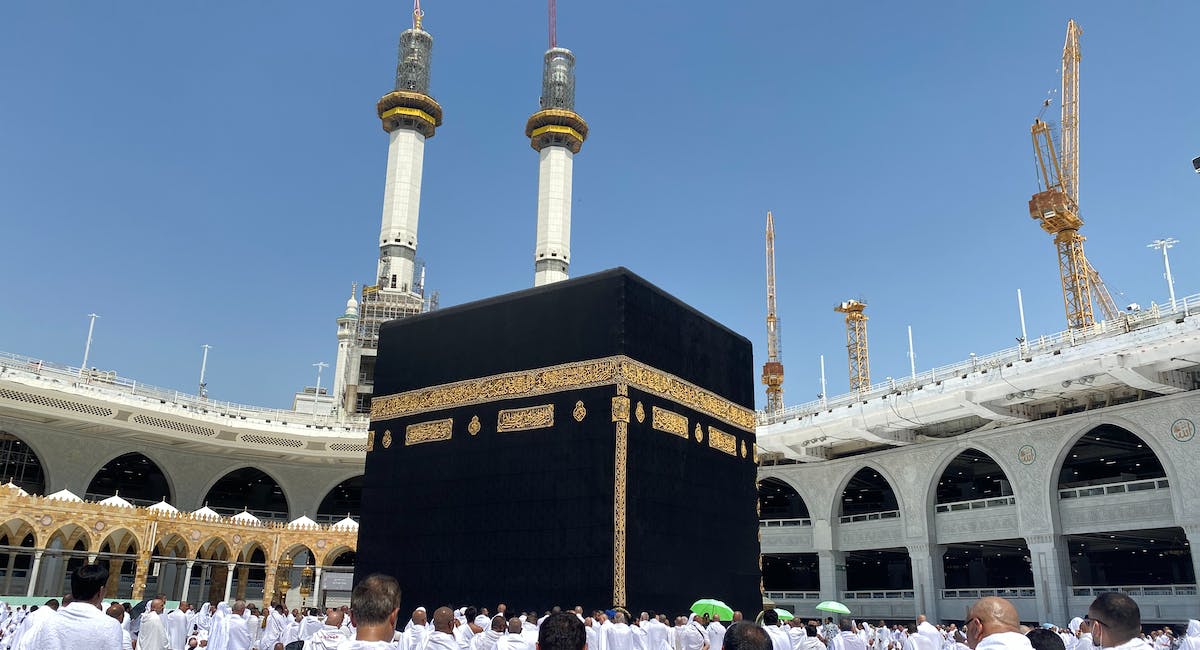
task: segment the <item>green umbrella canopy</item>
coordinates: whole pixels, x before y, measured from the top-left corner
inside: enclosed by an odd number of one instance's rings
[[[849,615],[851,612],[847,606],[837,601],[824,601],[817,605],[815,609],[819,611]]]
[[[776,608],[776,612],[780,620],[783,621],[793,620],[795,617],[794,615],[786,610]]]
[[[704,598],[696,601],[691,607],[691,612],[699,615],[703,615],[707,614],[711,617],[719,616],[723,620],[728,621],[732,620],[733,614],[732,609],[720,600],[708,598]]]

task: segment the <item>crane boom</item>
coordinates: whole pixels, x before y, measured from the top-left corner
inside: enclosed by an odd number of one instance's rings
[[[834,307],[834,311],[845,314],[845,321],[847,329],[847,345],[850,389],[861,393],[867,391],[870,386],[870,374],[866,325],[868,319],[865,314],[866,302],[851,299]]]
[[[1074,20],[1069,20],[1062,57],[1061,124],[1062,148],[1062,179],[1063,189],[1077,206],[1079,202],[1079,70],[1081,58],[1081,51],[1079,39],[1082,30]]]
[[[782,393],[782,385],[784,377],[784,369],[781,361],[779,323],[776,308],[775,260],[774,249],[774,230],[772,213],[768,211],[767,215],[766,238],[767,321],[768,346],[767,361],[763,366],[762,383],[767,385],[767,412],[777,412],[783,408]]]

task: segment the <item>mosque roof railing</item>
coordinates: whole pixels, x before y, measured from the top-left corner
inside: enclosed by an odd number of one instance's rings
[[[77,367],[59,364],[28,356],[0,351],[0,374],[11,372],[32,378],[53,381],[58,389],[69,389],[79,393],[118,396],[137,401],[176,405],[197,414],[229,417],[243,420],[251,418],[273,423],[306,425],[321,430],[313,433],[337,432],[364,435],[369,418],[365,415],[351,414],[342,419],[335,415],[323,415],[248,405],[212,399],[175,390],[155,386],[117,375],[115,371],[103,371],[93,368],[85,372]]]
[[[911,390],[946,379],[980,371],[1001,367],[1034,354],[1051,353],[1087,343],[1115,337],[1136,330],[1148,328],[1197,313],[1200,309],[1200,293],[1176,299],[1173,309],[1169,301],[1164,305],[1154,304],[1148,309],[1127,312],[1116,319],[1099,322],[1088,328],[1063,331],[1029,340],[1012,347],[984,355],[974,355],[967,360],[935,368],[918,374],[914,377],[891,378],[873,384],[865,390],[849,392],[823,401],[819,399],[786,407],[776,412],[757,411],[758,426],[774,424],[891,394]]]

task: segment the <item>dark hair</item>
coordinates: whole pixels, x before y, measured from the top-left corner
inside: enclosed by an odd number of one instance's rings
[[[839,618],[839,626],[840,630],[845,631],[853,631],[854,626],[852,620],[845,617]]]
[[[463,615],[467,622],[473,623],[475,618],[478,616],[478,612],[476,608],[472,606],[469,606],[465,608]]]
[[[816,627],[810,624],[805,626],[805,630],[808,637],[816,638],[818,634]]]
[[[539,650],[583,650],[586,643],[586,634],[583,623],[573,614],[561,613],[556,613],[548,616],[539,627],[537,645]]]
[[[94,598],[107,583],[109,576],[109,570],[104,564],[96,563],[81,565],[71,575],[71,594],[73,599],[79,601],[89,601]]]
[[[394,611],[400,607],[401,593],[398,583],[395,578],[382,574],[376,573],[365,578],[354,587],[351,597],[351,610],[358,626],[385,623]]]
[[[1093,612],[1097,614],[1096,618],[1105,628],[1104,646],[1114,646],[1119,645],[1138,635],[1141,630],[1140,610],[1136,602],[1126,594],[1119,592],[1106,592],[1101,594],[1094,600],[1089,608],[1089,613]]]
[[[763,612],[762,621],[764,625],[778,625],[779,620],[779,616],[776,610],[772,608],[773,609],[768,609]]]
[[[727,631],[724,637],[722,649],[711,649],[714,650],[772,650],[772,642],[765,629],[760,626],[748,621],[741,621],[732,625]],[[767,610],[773,613],[775,610]]]
[[[1049,629],[1039,627],[1031,630],[1026,635],[1034,650],[1065,650],[1065,644],[1061,637]]]

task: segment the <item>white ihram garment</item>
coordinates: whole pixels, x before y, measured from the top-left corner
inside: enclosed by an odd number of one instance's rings
[[[138,637],[138,650],[171,650],[166,629],[160,615],[152,611],[145,611],[140,618],[140,629]]]

